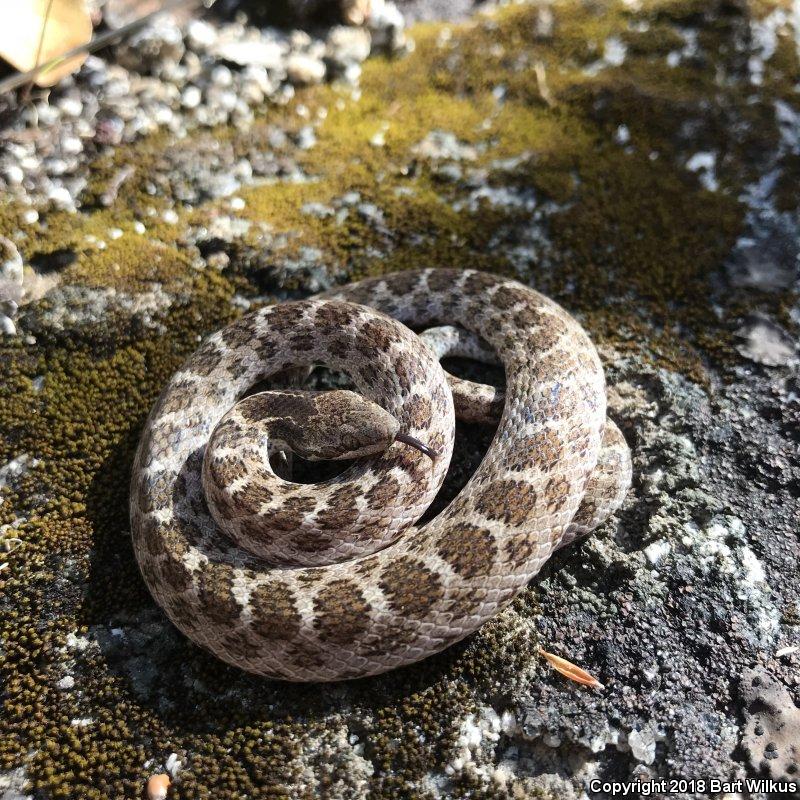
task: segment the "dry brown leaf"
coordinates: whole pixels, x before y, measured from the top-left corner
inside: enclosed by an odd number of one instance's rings
[[[586,671],[565,659],[545,651],[539,647],[539,652],[551,665],[558,672],[573,681],[583,685],[601,689],[606,688],[598,680]]]
[[[4,13],[0,33],[0,56],[21,72],[25,72],[55,59],[73,48],[90,42],[92,32],[92,22],[83,0],[14,0]],[[52,67],[39,73],[33,81],[39,86],[52,86],[65,76],[79,68],[86,58],[84,54],[57,63]]]

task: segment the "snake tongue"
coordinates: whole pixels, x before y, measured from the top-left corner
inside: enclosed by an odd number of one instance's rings
[[[415,448],[433,460],[437,459],[439,455],[438,452],[429,447],[416,438],[408,434],[403,433],[399,433],[395,436],[395,440],[403,443]]]

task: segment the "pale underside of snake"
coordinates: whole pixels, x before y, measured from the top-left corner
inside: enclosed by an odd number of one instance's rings
[[[135,553],[147,585],[174,624],[189,637],[230,664],[261,675],[295,681],[329,681],[372,675],[426,658],[471,634],[522,591],[555,549],[595,528],[621,505],[631,480],[630,452],[618,428],[606,418],[605,380],[597,353],[582,327],[557,304],[518,282],[474,271],[430,268],[365,280],[308,300],[282,303],[252,312],[208,338],[171,379],[147,419],[133,468],[130,513]],[[500,422],[480,467],[448,507],[423,526],[414,525],[435,496],[448,469],[454,442],[454,409],[466,419]],[[296,390],[251,394],[255,385],[278,372],[320,364],[348,374],[359,392],[308,393]],[[355,458],[343,473],[320,484],[299,484],[280,477],[270,464],[270,455],[289,449],[306,458]],[[505,391],[448,377],[438,360],[448,354],[501,363],[506,375]]]

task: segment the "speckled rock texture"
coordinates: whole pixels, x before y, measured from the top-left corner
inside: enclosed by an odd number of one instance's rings
[[[557,2],[512,5],[457,21],[419,24],[408,30],[416,49],[402,59],[372,55],[359,74],[302,89],[220,128],[184,126],[180,102],[142,135],[91,150],[68,203],[36,194],[40,174],[0,204],[0,232],[12,245],[0,349],[0,614],[3,712],[0,716],[0,795],[4,798],[139,798],[151,774],[168,771],[173,798],[575,798],[612,796],[591,782],[639,778],[800,780],[800,592],[798,585],[800,474],[799,273],[800,17],[788,1],[629,0],[618,2]],[[369,274],[425,265],[476,267],[516,277],[553,297],[579,317],[599,346],[609,381],[610,412],[634,451],[634,485],[622,511],[591,538],[556,555],[527,592],[480,632],[436,658],[378,678],[327,686],[285,686],[230,670],[177,633],[154,603],[138,574],[130,543],[127,496],[132,457],[146,414],[167,378],[204,336],[254,306],[307,294]],[[458,492],[490,443],[492,430],[460,425],[451,472],[431,514]],[[605,689],[589,690],[560,677],[537,654],[540,646],[596,674]],[[502,377],[469,364],[454,364],[464,374],[497,380]],[[51,93],[54,106],[83,79]],[[226,63],[237,87],[245,66]],[[320,372],[318,387],[341,382]]]

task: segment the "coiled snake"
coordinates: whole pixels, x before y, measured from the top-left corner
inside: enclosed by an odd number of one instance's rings
[[[470,270],[429,269],[365,280],[308,300],[282,303],[251,312],[207,339],[170,380],[146,421],[132,471],[131,516],[135,554],[149,589],[179,630],[226,662],[261,675],[296,681],[328,681],[371,675],[426,658],[475,631],[522,590],[556,548],[594,528],[620,505],[631,480],[630,454],[620,431],[607,419],[604,376],[596,351],[581,326],[557,304],[518,282]],[[454,440],[454,399],[459,416],[475,420],[501,416],[492,444],[474,475],[446,509],[422,527],[412,527],[434,497],[447,472]],[[246,395],[256,383],[277,372],[319,364],[347,373],[361,393],[282,391]],[[338,477],[315,485],[283,480],[270,465],[270,454],[289,449],[307,458],[356,458]],[[505,392],[457,379],[448,379],[437,360],[447,354],[499,360],[507,375]],[[442,324],[418,337],[406,325],[420,329]]]

